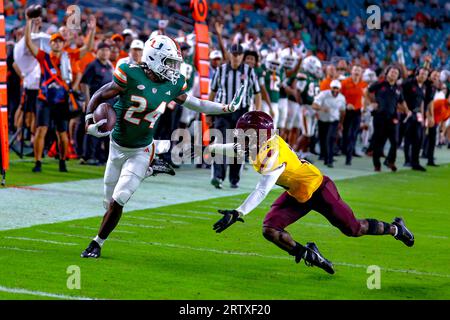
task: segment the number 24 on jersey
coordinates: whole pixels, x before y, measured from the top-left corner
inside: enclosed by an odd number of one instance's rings
[[[127,111],[125,115],[124,119],[134,124],[139,125],[142,119],[132,116],[136,113],[140,113],[144,112],[147,108],[147,101],[144,97],[133,95],[131,97],[131,101],[139,104],[136,106],[131,106]],[[164,113],[166,108],[167,102],[162,101],[158,107],[154,110],[146,114],[143,119],[149,122],[149,128],[153,128],[156,122],[160,116]]]

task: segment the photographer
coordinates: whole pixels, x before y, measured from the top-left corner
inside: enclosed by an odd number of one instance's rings
[[[59,163],[59,172],[67,172],[66,163],[65,161],[68,148],[68,133],[67,135],[69,101],[68,100],[69,87],[71,83],[70,53],[63,52],[64,44],[64,39],[60,33],[55,33],[50,36],[50,44],[51,52],[47,53],[36,46],[31,39],[31,30],[33,22],[40,18],[34,17],[30,17],[27,13],[26,17],[25,38],[26,46],[34,57],[38,60],[41,70],[40,86],[36,111],[36,128],[34,147],[35,167],[31,170],[34,172],[42,172],[41,163],[46,133],[52,121],[55,125],[60,154]]]

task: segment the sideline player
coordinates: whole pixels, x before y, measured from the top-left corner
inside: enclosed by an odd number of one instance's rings
[[[107,136],[111,132],[99,132],[99,127],[107,121],[106,118],[94,124],[93,113],[99,104],[118,95],[120,100],[113,107],[117,115],[117,120],[111,135],[110,150],[104,177],[104,204],[106,211],[97,236],[92,240],[87,248],[82,252],[81,257],[92,258],[100,257],[102,245],[121,219],[123,208],[144,178],[155,153],[155,145],[153,138],[159,118],[164,112],[168,103],[173,100],[184,107],[209,114],[217,114],[233,112],[238,108],[242,100],[242,88],[239,89],[230,104],[226,105],[199,99],[186,94],[186,79],[180,72],[180,66],[183,61],[178,43],[165,35],[158,35],[148,40],[144,46],[142,63],[138,65],[134,64],[123,64],[117,67],[114,73],[113,81],[99,89],[90,100],[86,114],[86,127],[87,133],[99,137]]]
[[[297,141],[296,145],[294,146],[295,150],[299,150],[300,157],[307,159],[311,158],[311,152],[314,152],[311,141],[314,136],[317,123],[316,112],[312,107],[315,97],[319,94],[320,90],[319,81],[322,76],[322,65],[319,59],[315,56],[307,56],[302,62],[302,71],[305,73],[300,75],[297,83],[297,87],[300,92],[302,105],[301,106],[299,114],[299,125],[301,129],[301,134]]]
[[[331,274],[335,272],[332,263],[323,257],[313,241],[303,245],[294,240],[285,228],[298,220],[312,210],[319,212],[334,226],[347,236],[356,237],[367,235],[391,235],[410,247],[414,245],[414,236],[406,227],[402,218],[395,218],[392,224],[372,219],[357,219],[354,215],[352,210],[341,198],[333,181],[328,177],[322,175],[318,168],[303,159],[299,159],[295,153],[290,147],[280,136],[275,134],[266,141],[262,141],[262,134],[270,135],[274,128],[272,118],[263,112],[254,111],[244,114],[238,121],[236,127],[248,135],[249,130],[253,129],[260,147],[256,152],[256,156],[252,161],[254,169],[262,175],[261,179],[256,188],[236,210],[218,210],[224,217],[215,223],[213,229],[218,233],[223,231],[237,221],[243,222],[242,217],[258,207],[275,184],[281,186],[286,190],[273,204],[263,223],[263,234],[265,238],[295,257],[297,263],[304,259],[306,264],[310,266],[317,266]],[[254,143],[249,145],[247,151],[257,148]],[[231,144],[235,151],[243,148],[241,146],[237,148]],[[213,144],[210,149],[216,152]],[[219,144],[217,151],[221,150]]]

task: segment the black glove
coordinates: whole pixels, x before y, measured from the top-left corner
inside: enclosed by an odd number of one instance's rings
[[[221,219],[214,224],[213,229],[214,230],[218,233],[222,232],[237,221],[245,222],[244,221],[240,216],[240,214],[238,211],[234,210],[218,210],[219,213],[224,215]]]

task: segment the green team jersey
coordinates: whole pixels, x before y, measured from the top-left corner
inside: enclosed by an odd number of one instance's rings
[[[313,76],[307,73],[303,74],[298,74],[297,77],[297,87],[300,91],[302,102],[302,104],[307,105],[312,105],[313,102],[315,97],[319,94],[320,90],[319,81]]]
[[[147,146],[153,141],[153,137],[159,118],[164,112],[168,103],[186,91],[187,84],[182,74],[175,85],[168,81],[158,83],[151,81],[140,66],[132,64],[123,64],[116,69],[113,75],[113,81],[126,90],[120,94],[119,100],[113,106],[117,119],[112,134],[113,140],[121,146],[129,148],[139,148]]]
[[[260,78],[259,76],[259,81],[261,86],[265,86],[267,92],[270,98],[271,102],[278,103],[278,102],[280,98],[280,86],[284,79],[284,72],[280,71],[279,71],[275,73],[269,70],[264,66],[263,66],[262,70],[262,74]]]
[[[281,89],[280,90],[280,99],[287,98],[289,97],[284,89],[284,87],[286,87],[291,86],[293,82],[296,77],[295,73],[288,77],[286,73],[286,72],[285,68],[282,68],[282,73],[284,74],[283,79],[283,84]]]
[[[183,62],[180,67],[180,73],[184,76],[186,80],[187,86],[186,90],[187,92],[191,90],[194,84],[195,76],[195,70],[196,70],[193,64],[187,62]]]

